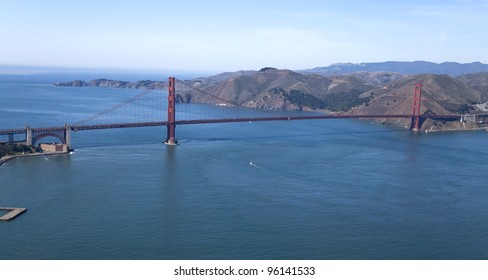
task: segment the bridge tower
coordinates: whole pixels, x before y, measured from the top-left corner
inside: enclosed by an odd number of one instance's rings
[[[33,145],[32,140],[32,130],[28,125],[26,128],[26,144],[27,146],[31,146]]]
[[[175,120],[175,78],[173,77],[169,77],[168,84],[168,105],[167,134],[167,138],[165,142],[163,142],[167,145],[177,145],[178,143],[175,139],[175,129],[176,125]]]
[[[420,129],[421,123],[420,125],[420,120],[421,110],[420,112],[421,106],[421,105],[422,84],[418,82],[415,86],[413,104],[412,113],[412,117],[411,128],[414,132],[418,132]]]
[[[67,146],[69,150],[71,147],[71,137],[70,130],[71,130],[69,125],[67,124],[65,124],[64,131],[64,137],[65,143]]]

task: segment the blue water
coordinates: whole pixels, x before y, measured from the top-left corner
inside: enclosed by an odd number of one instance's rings
[[[168,147],[161,143],[166,137],[164,127],[123,129],[77,132],[72,135],[75,152],[70,155],[16,159],[0,167],[0,206],[25,207],[29,211],[10,222],[0,223],[0,258],[5,259],[488,259],[488,160],[488,133],[484,131],[413,135],[408,131],[355,120],[318,120],[178,126],[177,131],[180,146]],[[132,90],[88,88],[54,88],[46,82],[29,83],[9,80],[0,83],[0,128],[12,128],[26,126],[60,125],[78,120],[138,93]]]

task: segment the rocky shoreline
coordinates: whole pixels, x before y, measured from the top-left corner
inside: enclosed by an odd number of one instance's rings
[[[71,152],[41,152],[37,153],[33,153],[18,155],[11,155],[0,158],[0,166],[4,165],[6,163],[11,160],[18,158],[34,157],[41,156],[48,156],[64,154],[68,154]]]

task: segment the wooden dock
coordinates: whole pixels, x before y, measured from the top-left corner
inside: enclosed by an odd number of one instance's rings
[[[28,210],[25,208],[20,208],[4,207],[0,207],[0,211],[6,211],[8,212],[4,215],[0,217],[0,221],[9,221],[15,218],[23,213]]]

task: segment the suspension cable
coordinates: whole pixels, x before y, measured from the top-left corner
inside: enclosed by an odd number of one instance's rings
[[[78,126],[88,122],[96,119],[113,111],[126,105],[136,101],[137,100],[151,92],[154,88],[150,88],[148,89],[147,89],[141,93],[126,100],[110,108],[84,119],[70,125],[71,126]]]

